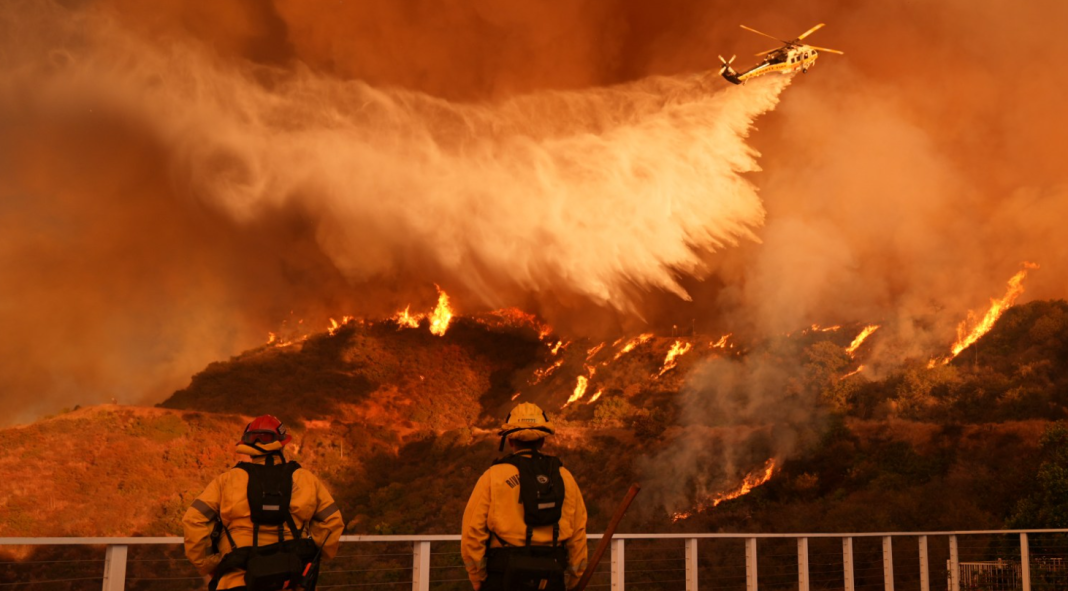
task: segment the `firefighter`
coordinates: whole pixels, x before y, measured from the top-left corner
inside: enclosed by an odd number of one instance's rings
[[[555,432],[553,425],[545,412],[532,403],[521,403],[513,409],[500,430],[502,451],[506,440],[514,453],[495,462],[479,479],[469,500],[463,517],[461,552],[474,591],[500,591],[529,588],[556,591],[574,587],[587,567],[586,510],[581,493],[573,476],[557,458],[540,453],[546,438]]]
[[[283,448],[293,438],[275,416],[263,415],[248,424],[237,446],[238,453],[250,455],[250,462],[242,462],[214,479],[192,504],[183,517],[185,554],[201,574],[213,576],[208,589],[261,591],[302,586],[313,588],[319,560],[336,555],[343,528],[342,516],[331,495],[316,476],[285,458]]]

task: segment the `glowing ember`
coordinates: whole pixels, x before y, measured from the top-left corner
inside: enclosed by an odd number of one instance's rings
[[[1024,291],[1022,283],[1027,274],[1027,270],[1040,268],[1036,263],[1024,262],[1024,268],[1009,279],[1007,292],[1001,299],[991,299],[991,306],[983,317],[976,322],[973,311],[968,312],[967,319],[961,322],[957,329],[958,337],[951,350],[951,355],[940,360],[943,365],[947,364],[964,350],[976,342],[991,329],[1003,313],[1014,304],[1016,300]],[[936,358],[929,361],[928,368],[932,368],[940,361]],[[973,325],[971,329],[967,329],[969,325]]]
[[[657,375],[658,378],[668,371],[676,367],[678,358],[687,353],[692,347],[691,343],[684,343],[681,341],[676,341],[667,354],[662,368]]]
[[[622,349],[618,352],[614,358],[614,360],[618,360],[620,357],[636,348],[638,346],[650,340],[654,335],[650,333],[646,333],[627,342]]]
[[[430,332],[438,336],[444,336],[453,317],[453,313],[449,305],[449,298],[445,292],[438,288],[439,296],[437,306],[430,315]]]
[[[822,327],[818,324],[813,324],[806,332],[827,332],[836,331],[840,329],[841,327],[837,325],[829,327]]]
[[[587,390],[588,384],[588,378],[585,376],[578,376],[576,386],[573,393],[563,407],[566,407],[570,404],[582,398]]]
[[[570,344],[569,340],[566,344],[562,341],[558,341],[551,350],[551,354],[555,356],[562,348],[566,348]]]
[[[843,379],[850,377],[859,373],[864,370],[865,366],[861,365],[858,367],[853,371],[846,374],[842,376],[842,380]]]
[[[691,512],[679,512],[672,515],[672,521],[678,521],[690,517],[692,513],[702,511],[716,506],[725,501],[737,498],[749,493],[755,488],[767,482],[772,477],[776,465],[775,458],[768,459],[763,468],[750,473],[744,478],[742,483],[737,489],[720,494],[698,502]]]
[[[592,359],[605,345],[604,343],[601,343],[587,350],[587,355],[586,360],[588,361]]]
[[[595,393],[587,402],[587,404],[591,404],[593,403],[600,398],[604,391],[604,387],[598,389]]]
[[[511,398],[512,401],[516,400],[521,394],[521,392],[516,392]]]
[[[861,344],[874,332],[881,327],[878,325],[867,325],[861,332],[852,342],[846,350],[847,353],[852,357]]]
[[[732,333],[729,333],[722,336],[717,342],[709,344],[711,348],[719,348],[723,349],[727,348],[728,340],[732,335]]]
[[[418,328],[420,321],[423,317],[422,315],[411,315],[409,311],[410,309],[410,304],[402,311],[394,315],[393,320],[397,323],[399,328]]]
[[[505,308],[491,311],[489,314],[498,318],[505,323],[514,326],[528,326],[538,331],[539,340],[545,340],[552,332],[552,327],[544,323],[534,315],[522,311],[516,308]]]

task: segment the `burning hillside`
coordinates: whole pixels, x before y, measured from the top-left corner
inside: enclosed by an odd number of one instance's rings
[[[410,328],[390,319],[350,320],[282,347],[269,343],[207,368],[156,410],[114,406],[77,410],[46,421],[3,431],[15,444],[0,452],[0,476],[19,485],[0,489],[0,507],[11,517],[0,521],[0,535],[174,534],[178,516],[209,474],[232,461],[233,438],[251,415],[275,411],[293,427],[292,455],[328,479],[342,505],[352,533],[448,533],[456,530],[463,500],[429,495],[447,485],[463,491],[496,454],[495,433],[502,414],[518,400],[534,401],[553,412],[561,433],[551,444],[580,479],[595,524],[603,524],[622,484],[641,479],[646,490],[638,523],[646,530],[670,531],[672,515],[680,528],[719,522],[750,498],[820,499],[843,487],[865,494],[871,458],[857,447],[887,445],[885,436],[848,435],[866,425],[927,424],[936,431],[941,420],[985,422],[1058,417],[1067,413],[1068,303],[1036,302],[1009,308],[981,340],[978,354],[927,370],[924,357],[880,380],[847,371],[867,359],[881,332],[869,332],[862,346],[853,346],[870,325],[843,325],[834,330],[802,330],[773,340],[747,343],[710,335],[660,336],[645,334],[609,341],[557,338],[538,320],[514,312],[454,317],[444,335],[434,335],[429,317]],[[118,481],[118,485],[95,491],[98,503],[121,508],[131,518],[94,520],[81,509],[80,487],[65,487],[53,474],[85,481]],[[927,460],[886,460],[891,468],[926,466]],[[1036,427],[1023,426],[1017,443],[1037,441]],[[842,437],[858,439],[847,448],[821,446]],[[838,462],[854,452],[857,468],[840,468]],[[93,455],[77,452],[87,438],[95,442]],[[43,507],[32,503],[41,493],[55,499]],[[833,426],[845,416],[851,427]],[[922,469],[941,473],[937,463]],[[998,452],[981,452],[983,462]]]

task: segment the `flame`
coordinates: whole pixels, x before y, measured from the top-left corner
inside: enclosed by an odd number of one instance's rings
[[[346,315],[342,317],[340,324],[333,318],[329,318],[330,324],[327,330],[329,335],[333,336],[337,333],[340,328],[346,325],[355,320],[355,318],[351,316]]]
[[[822,327],[818,324],[812,324],[810,328],[802,332],[828,332],[840,330],[841,326],[837,325],[829,327]]]
[[[529,382],[530,385],[536,385],[549,376],[564,363],[564,358],[559,358],[552,365],[546,368],[535,370],[531,380]]]
[[[846,350],[847,353],[852,357],[861,344],[874,332],[881,327],[878,325],[867,325],[852,342]]]
[[[616,355],[613,360],[617,360],[625,354],[631,351],[638,346],[650,340],[654,335],[650,333],[646,333],[628,341],[620,351]]]
[[[775,458],[769,458],[762,469],[756,470],[745,476],[742,483],[737,489],[716,495],[698,502],[691,512],[680,512],[672,514],[672,521],[678,521],[690,517],[692,513],[702,511],[715,506],[725,501],[734,499],[749,493],[755,488],[767,482],[772,476],[776,466]]]
[[[592,359],[605,345],[603,342],[587,350],[587,355],[586,360],[588,361]]]
[[[1024,268],[1009,279],[1007,292],[1001,299],[991,299],[991,306],[983,317],[975,324],[972,310],[968,312],[968,317],[957,326],[958,339],[952,348],[952,354],[941,362],[946,364],[978,340],[989,331],[1004,312],[1013,305],[1016,300],[1024,291],[1022,283],[1027,274],[1027,270],[1040,268],[1036,263],[1024,262]],[[973,327],[969,332],[968,325],[974,323]],[[933,360],[929,367],[933,365]]]
[[[853,371],[843,375],[841,379],[844,379],[850,377],[859,373],[864,370],[865,366],[864,365],[860,365]]]
[[[719,348],[723,349],[727,348],[728,339],[732,336],[733,333],[724,334],[717,342],[709,344],[711,348]]]
[[[445,292],[438,287],[439,296],[437,305],[430,315],[430,332],[437,336],[444,336],[454,315],[452,310],[449,305],[449,298]]]
[[[570,344],[569,340],[566,344],[562,341],[558,341],[551,350],[551,354],[555,356],[562,348],[566,348]]]
[[[587,402],[587,404],[591,404],[593,403],[600,398],[604,391],[604,387],[600,387],[595,393]]]
[[[436,286],[438,293],[438,301],[434,310],[428,314],[411,314],[409,305],[402,311],[395,313],[392,319],[401,328],[418,328],[421,321],[425,318],[430,321],[430,332],[438,336],[443,336],[446,332],[454,315],[449,303],[449,297],[440,287]]]
[[[659,377],[668,371],[676,367],[678,358],[687,353],[692,347],[692,343],[676,341],[667,354],[662,368],[656,377]]]
[[[393,316],[392,320],[396,322],[399,328],[418,328],[423,315],[411,315],[409,311],[410,309],[410,305],[403,310],[397,313]]]
[[[576,386],[573,393],[568,400],[563,406],[565,408],[572,403],[582,398],[587,390],[588,384],[588,378],[585,376],[578,376]]]
[[[268,337],[267,344],[269,344],[267,345],[274,344],[277,339],[277,337],[275,333],[271,332],[268,333]]]

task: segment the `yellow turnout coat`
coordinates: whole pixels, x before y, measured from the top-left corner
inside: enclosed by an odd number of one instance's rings
[[[210,535],[216,520],[222,519],[238,547],[252,546],[253,528],[250,508],[247,498],[248,473],[235,467],[215,478],[194,502],[183,517],[184,541],[186,555],[202,575],[212,575],[224,555],[233,550],[225,534],[219,540],[219,554],[212,554]],[[301,467],[293,473],[293,485],[290,509],[296,527],[312,537],[320,548],[323,558],[331,558],[336,554],[343,528],[343,520],[334,499],[316,476]],[[238,570],[223,576],[218,586],[220,590],[245,586],[244,571]],[[257,545],[262,546],[278,542],[278,528],[270,526],[260,526]],[[251,462],[264,464],[265,456],[254,457]],[[284,539],[292,539],[292,533],[284,526]]]
[[[502,547],[496,537],[489,536],[491,531],[511,546],[525,545],[527,527],[524,520],[524,507],[520,497],[518,468],[510,464],[498,464],[491,467],[480,477],[470,498],[463,517],[461,551],[465,567],[472,582],[482,581],[487,577],[486,556],[487,542],[492,547]],[[567,545],[568,552],[567,587],[573,587],[578,581],[587,565],[586,510],[579,488],[572,474],[565,468],[561,468],[561,476],[565,485],[565,494],[559,526],[559,543]],[[552,525],[534,527],[531,545],[546,546],[552,545]],[[529,450],[521,450],[515,455],[530,454]]]

